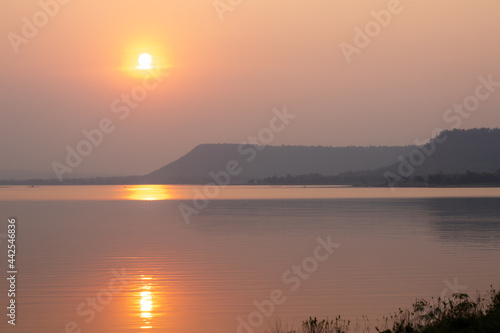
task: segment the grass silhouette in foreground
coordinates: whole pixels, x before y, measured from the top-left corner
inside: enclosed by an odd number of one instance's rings
[[[375,325],[371,325],[367,318],[363,317],[364,324],[351,326],[351,321],[343,319],[339,316],[332,320],[326,319],[321,321],[316,318],[310,318],[302,323],[302,330],[290,329],[278,319],[270,330],[271,333],[336,333],[359,332],[402,333],[411,333],[415,332],[424,333],[500,333],[500,292],[492,288],[486,296],[478,295],[475,299],[471,299],[468,294],[456,293],[449,299],[433,299],[429,301],[422,299],[416,301],[411,310],[400,310],[394,314],[384,318]]]

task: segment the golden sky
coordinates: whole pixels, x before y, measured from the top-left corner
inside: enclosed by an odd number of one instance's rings
[[[1,74],[0,169],[51,170],[51,162],[64,160],[67,146],[76,146],[84,137],[81,131],[95,129],[103,118],[111,118],[115,127],[81,164],[74,174],[97,173],[120,174],[147,173],[179,157],[201,143],[239,143],[269,124],[273,108],[286,108],[298,117],[283,131],[276,135],[272,145],[390,145],[413,144],[415,139],[428,139],[435,128],[452,128],[442,117],[446,110],[475,92],[479,76],[491,76],[500,82],[500,19],[500,2],[492,0],[310,1],[260,0],[222,1],[204,0],[180,1],[148,0],[40,0],[9,0],[4,2],[0,15],[0,27],[4,37],[0,45]],[[144,73],[136,70],[138,55],[148,52],[164,75],[158,82],[150,80],[146,97],[121,120],[112,107],[113,102],[144,84]],[[461,127],[500,127],[500,87],[461,123]],[[367,26],[373,28],[368,45],[356,46],[356,31],[366,31]],[[348,61],[341,48],[346,43],[358,49]],[[391,22],[375,21],[388,11]]]

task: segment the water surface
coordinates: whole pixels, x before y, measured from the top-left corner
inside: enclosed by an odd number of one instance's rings
[[[16,216],[18,223],[18,311],[17,332],[64,332],[65,326],[72,322],[84,332],[237,332],[238,320],[258,319],[256,303],[265,304],[273,290],[281,290],[283,302],[274,306],[267,321],[279,317],[297,326],[308,316],[356,318],[367,314],[373,321],[401,307],[408,307],[417,298],[452,294],[452,288],[474,294],[476,290],[486,291],[490,284],[500,286],[500,188],[463,189],[405,189],[317,187],[227,187],[208,200],[203,187],[182,186],[50,186],[37,188],[19,187],[0,187],[1,232],[5,232],[7,217]],[[319,238],[328,238],[341,245],[304,278],[290,279],[299,275],[284,275],[314,256]],[[193,197],[199,194],[197,214],[191,214],[188,224],[178,208],[180,204],[195,208]],[[252,329],[261,333],[268,326],[264,323]],[[8,328],[4,320],[0,325],[1,332]],[[5,259],[0,265],[1,271],[6,271]],[[6,281],[0,287],[7,291]],[[0,238],[4,250],[5,238]],[[126,279],[116,279],[123,274]]]

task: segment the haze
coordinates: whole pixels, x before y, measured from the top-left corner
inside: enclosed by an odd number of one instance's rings
[[[38,1],[6,1],[0,14],[2,38],[0,58],[1,74],[0,169],[22,169],[52,172],[51,162],[65,160],[67,145],[74,147],[84,138],[81,131],[96,129],[103,118],[113,119],[115,127],[76,169],[74,174],[145,174],[173,161],[201,143],[240,143],[269,124],[273,108],[284,109],[297,116],[287,128],[276,135],[271,145],[405,145],[428,139],[435,128],[449,129],[456,124],[443,121],[445,111],[474,93],[480,76],[500,82],[499,3],[495,1],[446,0],[440,1],[401,1],[398,14],[393,14],[389,23],[348,61],[340,48],[341,43],[355,44],[355,27],[362,29],[374,18],[372,11],[388,10],[389,1],[283,1],[244,0],[220,16],[211,0],[175,1],[72,0],[60,5],[56,14],[26,43],[14,47],[8,33],[22,35],[23,17],[30,19],[42,9]],[[123,121],[110,108],[113,102],[142,83],[141,74],[130,70],[142,52],[149,52],[167,73],[161,82]],[[500,127],[500,87],[460,124],[461,128]]]

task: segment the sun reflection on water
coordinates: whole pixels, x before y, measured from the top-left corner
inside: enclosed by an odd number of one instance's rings
[[[147,277],[143,275],[141,278],[141,290],[139,295],[140,315],[142,322],[140,329],[149,329],[153,328],[152,324],[153,314],[153,304],[152,281],[152,277]]]
[[[126,192],[125,193],[125,197],[131,200],[143,200],[147,201],[164,200],[171,199],[171,196],[169,192],[164,186],[160,185],[139,185],[137,186],[128,186],[125,188]]]

